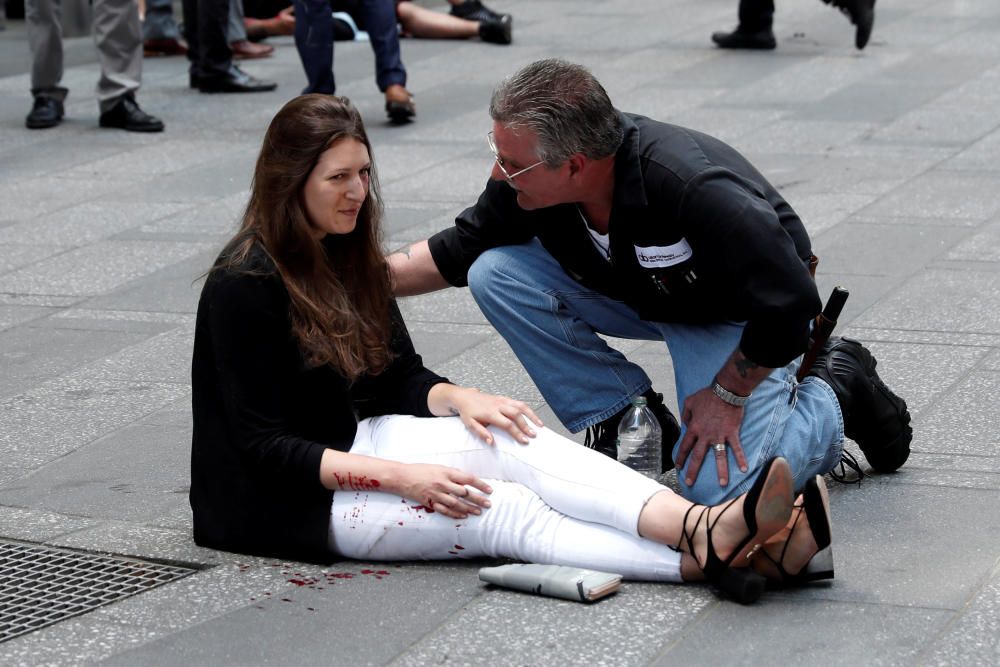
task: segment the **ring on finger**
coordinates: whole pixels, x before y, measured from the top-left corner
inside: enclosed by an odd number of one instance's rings
[[[726,450],[726,443],[715,443],[710,446],[715,450],[716,454],[725,454]]]

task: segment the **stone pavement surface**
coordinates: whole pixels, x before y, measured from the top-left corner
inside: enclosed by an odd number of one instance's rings
[[[204,96],[190,92],[181,59],[147,59],[139,102],[167,123],[165,134],[144,136],[97,129],[96,69],[85,37],[73,41],[66,122],[54,130],[26,131],[22,122],[30,106],[22,24],[12,21],[0,36],[0,538],[197,564],[204,569],[185,579],[0,644],[2,664],[540,664],[998,664],[1000,655],[1000,245],[1000,5],[996,0],[880,0],[872,42],[864,52],[853,50],[853,30],[839,13],[816,1],[779,2],[774,53],[731,53],[712,48],[709,33],[735,24],[735,0],[492,0],[491,5],[515,15],[515,45],[405,40],[403,50],[420,116],[406,128],[386,125],[366,44],[336,44],[339,91],[357,103],[369,124],[388,210],[388,245],[395,248],[442,228],[477,195],[489,172],[487,101],[492,85],[519,66],[546,55],[583,62],[601,78],[618,106],[715,134],[744,151],[783,192],[805,221],[820,257],[821,294],[842,283],[852,292],[839,330],[871,343],[887,382],[909,401],[914,420],[913,456],[899,473],[832,490],[837,578],[832,584],[768,595],[751,609],[720,600],[703,586],[627,584],[618,595],[592,606],[486,589],[475,578],[479,563],[379,565],[342,561],[325,568],[219,553],[192,544],[187,496],[190,416],[189,362],[199,277],[236,225],[263,130],[274,112],[304,84],[290,38],[276,39],[276,57],[246,65],[248,71],[281,82],[273,94]],[[449,290],[402,303],[417,344],[429,365],[459,382],[526,398],[555,426],[555,419],[510,351],[479,313],[466,290]],[[669,360],[661,344],[615,341],[650,371],[660,391],[672,392]],[[329,585],[297,586],[293,578],[329,581]]]

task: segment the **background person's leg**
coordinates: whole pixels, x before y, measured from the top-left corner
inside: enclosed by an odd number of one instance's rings
[[[302,94],[314,93],[334,94],[336,89],[333,68],[333,53],[334,43],[332,11],[327,0],[294,0],[295,16],[295,42],[307,79],[307,86],[303,89]]]
[[[741,0],[739,6],[738,12],[739,18],[739,30],[744,32],[753,33],[763,30],[768,30],[772,28],[774,9],[774,4],[773,0]]]
[[[376,82],[379,90],[384,92],[391,85],[406,86],[406,72],[401,59],[401,53],[394,0],[361,0],[360,5],[361,18],[368,35],[375,57]]]
[[[26,0],[25,11],[29,44],[32,55],[31,82],[31,94],[36,97],[47,97],[63,103],[69,91],[60,85],[63,73],[63,54],[60,0]]]
[[[631,398],[650,388],[652,382],[644,371],[606,343],[596,332],[622,338],[661,340],[661,333],[655,326],[640,320],[632,308],[583,286],[571,278],[537,240],[526,244],[492,249],[482,254],[471,267],[468,276],[470,289],[482,312],[508,343],[561,422],[574,433],[616,414],[628,405]]]
[[[93,27],[94,39],[100,57],[101,77],[97,85],[97,92],[101,112],[109,111],[123,96],[135,92],[140,86],[142,67],[142,29],[135,0],[95,0],[94,5]]]

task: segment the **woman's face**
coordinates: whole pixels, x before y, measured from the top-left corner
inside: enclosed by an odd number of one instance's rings
[[[306,212],[316,238],[321,239],[328,234],[348,234],[356,228],[358,212],[368,194],[371,162],[367,149],[364,144],[353,138],[347,137],[337,141],[322,153],[316,165],[310,174],[303,189]]]

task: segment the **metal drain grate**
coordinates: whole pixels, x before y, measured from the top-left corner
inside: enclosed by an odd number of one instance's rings
[[[87,612],[101,606],[192,574],[195,569],[114,556],[103,555],[14,542],[0,541],[0,642]]]

